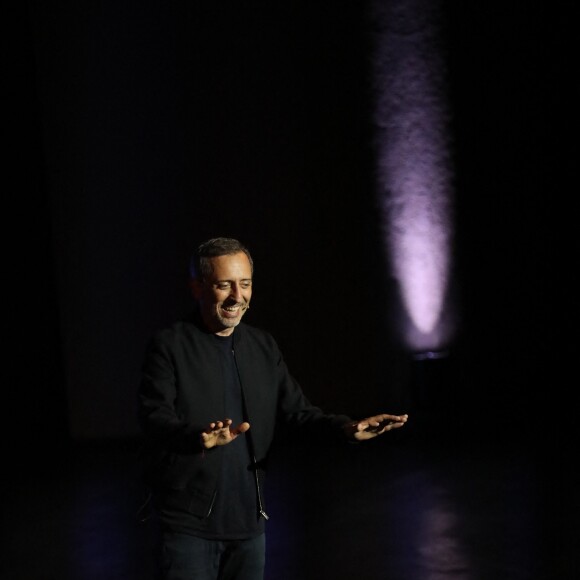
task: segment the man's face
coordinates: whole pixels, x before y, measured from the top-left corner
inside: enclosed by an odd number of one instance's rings
[[[194,280],[192,287],[194,296],[199,302],[202,317],[209,330],[213,333],[224,336],[230,335],[241,320],[249,306],[252,293],[252,272],[250,263],[245,253],[241,252],[236,254],[215,257],[210,259],[213,267],[213,272],[209,278],[202,281]]]

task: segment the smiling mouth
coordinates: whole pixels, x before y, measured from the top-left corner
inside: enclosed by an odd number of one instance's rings
[[[222,310],[227,314],[231,314],[234,315],[244,311],[246,307],[242,304],[235,304],[237,305],[226,306],[222,306]]]

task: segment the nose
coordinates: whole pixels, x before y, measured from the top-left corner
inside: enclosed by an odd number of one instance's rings
[[[243,297],[240,285],[234,283],[231,285],[231,289],[230,296],[233,298],[238,302],[242,301]]]

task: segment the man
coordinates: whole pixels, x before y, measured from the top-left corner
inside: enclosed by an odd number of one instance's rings
[[[276,428],[297,429],[313,438],[332,437],[355,441],[362,441],[403,426],[408,415],[381,414],[359,421],[340,415],[327,414],[311,404],[289,372],[272,335],[241,322],[252,298],[253,261],[247,248],[238,241],[230,238],[214,238],[202,244],[192,260],[191,289],[197,308],[190,319],[178,322],[154,336],[147,350],[139,394],[139,417],[144,432],[155,445],[157,452],[148,474],[162,528],[162,571],[164,580],[262,580],[265,563],[265,522],[268,518],[263,497],[263,468]]]

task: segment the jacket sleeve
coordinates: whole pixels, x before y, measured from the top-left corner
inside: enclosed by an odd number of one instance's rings
[[[188,423],[178,415],[175,404],[177,396],[175,352],[170,348],[170,342],[159,333],[149,343],[144,360],[138,398],[138,418],[140,426],[145,434],[169,451],[180,453],[200,453],[202,449],[199,435],[206,425]]]
[[[325,412],[319,407],[312,404],[297,381],[290,373],[282,355],[278,350],[278,363],[277,361],[279,379],[278,400],[279,417],[287,426],[293,429],[299,429],[302,435],[308,436],[313,435],[320,437],[335,439],[345,439],[342,428],[347,423],[353,421],[349,416]]]
[[[315,435],[317,439],[346,440],[342,428],[344,424],[352,420],[346,416],[327,413],[310,402],[298,382],[290,373],[280,349],[272,335],[266,331],[240,324],[240,339],[236,344],[236,362],[247,405],[248,417],[251,427],[250,432],[258,460],[265,458],[276,431],[282,436],[286,433],[294,437]]]

